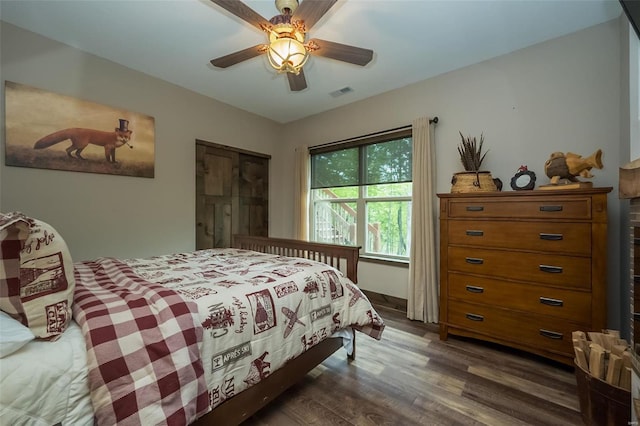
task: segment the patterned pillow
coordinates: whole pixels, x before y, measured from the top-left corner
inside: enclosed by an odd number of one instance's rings
[[[21,322],[31,330],[36,337],[55,340],[67,327],[71,319],[71,307],[75,285],[72,260],[66,244],[60,235],[50,225],[17,212],[6,214],[0,214],[0,253],[2,261],[0,272],[0,309]]]
[[[4,311],[25,325],[27,320],[21,305],[20,296],[20,253],[22,246],[28,235],[29,229],[29,223],[23,215],[14,211],[13,213],[4,214],[0,213],[0,258],[2,262],[0,265],[0,310]]]

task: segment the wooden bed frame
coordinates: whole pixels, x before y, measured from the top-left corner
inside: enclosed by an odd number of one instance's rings
[[[209,413],[197,420],[193,425],[199,426],[210,425],[237,425],[247,419],[274,399],[291,386],[299,381],[310,371],[339,349],[342,345],[342,338],[330,338],[321,342],[289,362],[282,368],[272,373],[258,384],[253,386],[225,401]],[[359,258],[359,247],[351,246],[343,246],[286,239],[249,236],[234,235],[232,239],[232,247],[293,257],[298,257],[320,261],[341,270],[348,278],[357,284],[357,266]],[[347,359],[355,359],[355,333],[353,339],[354,351]]]

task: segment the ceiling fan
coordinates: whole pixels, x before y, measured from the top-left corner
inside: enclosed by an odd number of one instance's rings
[[[211,64],[220,68],[225,68],[267,52],[270,64],[279,72],[287,73],[290,90],[299,92],[308,86],[302,68],[310,55],[325,57],[362,66],[368,64],[374,55],[371,50],[315,38],[306,41],[308,31],[324,16],[337,0],[303,0],[299,5],[298,0],[275,0],[276,8],[282,13],[267,20],[259,14],[239,0],[211,0],[211,1],[269,35],[269,43],[254,46],[211,60]]]

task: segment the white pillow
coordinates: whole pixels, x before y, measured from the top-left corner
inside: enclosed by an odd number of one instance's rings
[[[0,358],[3,358],[13,353],[31,341],[35,339],[35,337],[31,330],[4,312],[0,311]]]

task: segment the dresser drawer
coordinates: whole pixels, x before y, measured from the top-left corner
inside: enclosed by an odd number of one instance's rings
[[[464,301],[513,309],[578,322],[589,319],[591,314],[591,293],[583,291],[576,291],[526,284],[517,283],[450,272],[448,276],[448,298]],[[450,301],[451,305],[456,302]]]
[[[576,199],[556,198],[552,200],[541,198],[539,199],[523,199],[501,200],[484,199],[472,200],[462,200],[452,199],[449,203],[449,210],[448,214],[450,218],[507,218],[560,219],[579,219],[586,220],[591,219],[591,202],[590,198]]]
[[[448,225],[448,239],[450,244],[471,245],[500,248],[511,248],[569,254],[591,255],[591,225],[587,223],[527,222],[519,222],[468,220],[451,220]]]
[[[454,326],[484,334],[511,342],[519,343],[533,348],[556,351],[573,354],[572,342],[572,331],[585,330],[585,324],[581,324],[533,315],[524,314],[492,307],[460,302],[451,302],[448,308],[448,324]]]
[[[543,254],[501,250],[459,247],[449,246],[447,250],[448,261],[447,270],[539,283],[554,285],[571,288],[578,288],[591,289],[591,259],[587,257],[576,257],[553,254]]]

